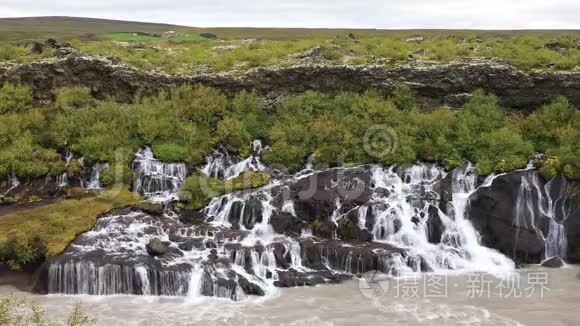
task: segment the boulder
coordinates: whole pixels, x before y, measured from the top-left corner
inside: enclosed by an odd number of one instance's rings
[[[301,231],[305,224],[302,220],[292,214],[285,212],[277,212],[272,215],[270,219],[270,223],[274,229],[275,232],[279,234],[288,234],[297,236],[301,234]]]
[[[359,167],[361,168],[343,169],[332,169],[314,174],[306,178],[301,179],[290,186],[290,198],[294,203],[294,209],[298,217],[305,221],[310,222],[317,220],[324,222],[338,210],[338,214],[345,213],[358,206],[366,204],[369,200],[372,193],[370,186],[370,182],[371,172],[369,167]]]
[[[146,246],[147,253],[152,256],[161,256],[165,254],[168,250],[168,246],[162,242],[159,238],[152,238]]]
[[[541,266],[551,268],[559,268],[564,266],[565,264],[565,262],[559,257],[552,257],[547,259],[541,263]]]

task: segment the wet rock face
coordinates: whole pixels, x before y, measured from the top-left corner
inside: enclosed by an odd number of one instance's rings
[[[160,256],[164,255],[167,251],[168,248],[167,245],[163,244],[159,238],[153,238],[146,246],[147,253],[152,256]]]
[[[309,64],[283,68],[259,68],[238,76],[231,74],[204,74],[188,76],[174,76],[140,71],[129,66],[105,59],[73,52],[67,54],[63,49],[62,58],[53,62],[41,62],[11,66],[0,66],[0,82],[18,82],[28,84],[33,88],[35,97],[39,100],[53,100],[54,89],[67,86],[88,86],[94,95],[100,98],[112,96],[122,101],[131,101],[135,94],[151,95],[168,88],[185,84],[201,84],[219,88],[230,96],[242,90],[253,90],[268,98],[297,94],[310,90],[326,93],[336,93],[340,91],[364,92],[369,89],[375,89],[389,95],[397,82],[406,82],[413,88],[422,104],[429,107],[436,107],[443,104],[460,105],[467,99],[466,94],[480,88],[497,95],[503,106],[529,110],[547,102],[559,95],[566,96],[575,106],[580,106],[580,93],[577,86],[580,79],[580,72],[538,72],[524,73],[504,62],[476,59],[445,64],[405,66],[390,68],[375,66],[348,66]]]
[[[315,174],[310,177],[302,179],[290,186],[290,198],[293,202],[296,215],[301,217],[308,222],[313,222],[314,220],[325,221],[338,209],[342,213],[346,212],[369,201],[371,193],[370,168],[365,167],[354,169],[331,169],[327,171]]]
[[[580,261],[580,197],[578,193],[579,186],[577,182],[567,181],[564,177],[560,176],[548,181],[544,180],[536,171],[516,171],[496,178],[490,187],[481,188],[471,196],[468,215],[475,227],[481,233],[483,243],[489,247],[497,249],[520,263],[539,263],[546,258],[557,256],[565,257],[569,261]]]

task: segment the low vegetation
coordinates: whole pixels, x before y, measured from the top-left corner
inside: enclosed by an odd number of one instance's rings
[[[354,31],[338,30],[320,31],[314,30],[310,32],[286,30],[286,35],[280,31],[271,31],[263,36],[256,31],[247,30],[245,35],[232,30],[177,29],[169,35],[170,27],[164,30],[156,27],[153,32],[136,29],[129,32],[117,32],[99,33],[90,38],[79,38],[67,39],[73,46],[84,52],[109,57],[113,56],[136,67],[147,70],[158,70],[169,73],[241,71],[256,67],[283,66],[311,62],[333,64],[370,64],[391,67],[396,65],[420,62],[427,63],[444,63],[463,58],[493,58],[502,59],[522,69],[563,70],[579,69],[580,65],[580,35],[575,32],[560,33],[534,32],[517,33],[513,32],[457,31],[452,32],[438,31]],[[50,53],[30,55],[26,44],[16,45],[8,43],[0,46],[0,61],[28,62],[49,56]],[[316,48],[320,49],[307,55],[299,55]]]
[[[0,259],[13,269],[19,269],[27,264],[42,262],[45,258],[60,254],[78,235],[91,229],[94,225],[98,216],[116,208],[135,204],[140,202],[138,195],[128,191],[127,186],[117,186],[98,194],[100,195],[81,199],[69,199],[45,206],[20,211],[0,217]]]
[[[66,148],[85,158],[85,164],[108,162],[123,170],[127,170],[133,154],[142,146],[151,146],[156,156],[163,161],[183,161],[193,166],[202,164],[206,155],[221,144],[234,154],[249,156],[251,139],[261,139],[272,148],[262,154],[264,161],[294,171],[302,167],[306,156],[315,152],[316,163],[336,164],[342,163],[408,163],[420,160],[437,161],[449,168],[459,165],[464,158],[474,162],[481,173],[502,172],[524,167],[535,152],[546,154],[538,163],[547,177],[561,172],[572,178],[579,178],[580,113],[564,98],[559,98],[526,116],[500,107],[495,96],[477,90],[461,109],[455,111],[445,107],[425,111],[417,106],[413,92],[406,86],[400,84],[389,99],[371,91],[361,94],[347,92],[332,96],[311,92],[284,99],[274,108],[267,107],[262,99],[253,93],[242,92],[230,101],[216,89],[202,86],[183,86],[153,97],[135,99],[134,104],[119,104],[112,100],[98,101],[90,98],[86,89],[59,89],[55,105],[40,108],[32,107],[29,90],[24,86],[6,84],[0,91],[0,98],[6,99],[0,119],[0,175],[33,178],[59,174],[77,167],[66,167],[60,153]],[[113,177],[104,173],[106,184],[112,184]]]
[[[0,326],[42,326],[57,325],[48,319],[45,308],[35,303],[29,298],[11,295],[0,298]],[[58,325],[75,326],[81,326],[88,325],[89,319],[87,315],[82,311],[80,304],[77,304],[69,314],[66,320],[62,320]]]
[[[270,179],[270,175],[260,172],[252,172],[248,171],[243,173],[238,177],[226,180],[211,178],[203,174],[199,173],[194,174],[188,177],[179,192],[180,200],[185,203],[189,209],[199,209],[207,205],[212,198],[235,191],[252,189],[260,187],[266,184]]]

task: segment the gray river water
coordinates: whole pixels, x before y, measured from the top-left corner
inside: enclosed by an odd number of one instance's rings
[[[551,325],[578,325],[580,296],[580,267],[570,266],[561,269],[551,270],[536,267],[522,270],[500,278],[487,274],[439,275],[423,275],[417,278],[406,278],[375,283],[358,280],[351,281],[338,285],[328,285],[311,288],[298,288],[282,289],[269,298],[240,302],[211,298],[180,299],[164,297],[114,296],[64,296],[60,295],[32,296],[35,302],[46,307],[50,318],[54,320],[62,320],[75,304],[81,303],[84,311],[90,316],[92,325],[170,325],[174,326],[191,325]],[[8,286],[1,286],[0,294],[28,295]]]

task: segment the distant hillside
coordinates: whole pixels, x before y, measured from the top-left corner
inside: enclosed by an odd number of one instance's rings
[[[580,31],[547,30],[527,31],[495,31],[489,30],[485,31],[469,30],[411,30],[343,29],[269,28],[200,28],[163,24],[88,18],[66,17],[56,17],[0,18],[0,42],[5,41],[11,42],[35,39],[58,38],[64,39],[88,37],[110,33],[127,32],[162,33],[166,31],[173,30],[196,33],[208,32],[218,35],[220,39],[244,39],[248,38],[269,39],[284,39],[334,38],[339,35],[344,36],[352,32],[357,36],[386,36],[390,35],[405,36],[421,35],[428,36],[446,37],[451,35],[462,36],[484,35],[491,36],[508,36],[526,34],[530,35],[555,36],[564,34],[580,35]]]
[[[117,32],[130,32],[161,33],[171,30],[179,30],[188,29],[187,27],[165,24],[149,23],[125,21],[101,19],[89,18],[63,17],[29,17],[25,18],[0,18],[0,41],[18,41],[35,39],[56,38],[70,38],[89,37],[101,34]]]

